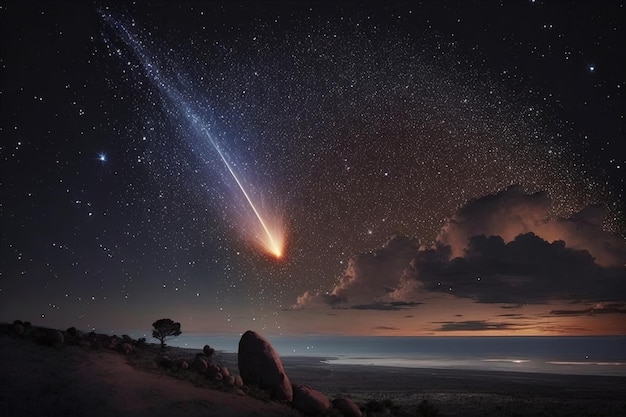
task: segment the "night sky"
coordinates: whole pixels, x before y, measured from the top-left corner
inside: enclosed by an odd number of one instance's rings
[[[39,325],[119,333],[149,328],[155,320],[166,316],[182,323],[182,332],[239,333],[252,329],[266,334],[473,335],[626,334],[626,235],[624,194],[626,83],[625,6],[623,2],[389,2],[379,6],[336,2],[201,2],[120,4],[4,1],[0,7],[2,33],[1,118],[1,244],[0,321],[27,320]]]

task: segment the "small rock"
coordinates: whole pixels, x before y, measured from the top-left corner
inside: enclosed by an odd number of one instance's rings
[[[231,374],[228,368],[224,366],[221,366],[220,369],[220,373],[225,377],[227,377],[231,375]]]
[[[293,392],[293,397],[292,406],[303,413],[313,415],[322,413],[331,407],[331,402],[324,394],[306,385],[296,384],[292,386]]]
[[[359,407],[350,399],[346,398],[337,398],[332,401],[334,407],[340,411],[344,417],[362,417],[363,414]]]
[[[47,330],[44,336],[44,343],[50,346],[59,345],[65,344],[64,343],[64,337],[62,332],[57,330]]]
[[[235,385],[235,377],[234,377],[231,375],[227,376],[224,376],[223,378],[223,382],[225,386],[230,387],[234,387]]]
[[[162,366],[166,368],[171,368],[173,365],[173,361],[167,356],[161,356],[157,358],[157,363]]]
[[[193,365],[193,369],[197,370],[198,372],[203,373],[208,370],[208,365],[206,361],[202,358],[196,357],[194,360]]]
[[[131,345],[128,343],[122,343],[120,349],[120,350],[123,354],[128,355],[132,353],[133,349],[132,345]]]
[[[205,345],[203,349],[204,354],[209,357],[211,357],[215,352],[215,350],[208,345]]]
[[[206,374],[207,375],[211,377],[217,374],[221,374],[220,367],[216,365],[212,364],[207,367]]]
[[[13,330],[16,335],[21,336],[24,334],[24,326],[21,324],[14,324],[13,326]]]
[[[79,337],[78,330],[74,327],[72,326],[66,330],[66,333],[70,336],[75,338]]]

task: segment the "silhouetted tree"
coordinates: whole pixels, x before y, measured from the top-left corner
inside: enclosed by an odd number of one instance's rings
[[[160,341],[161,345],[161,349],[164,349],[165,343],[166,338],[179,336],[181,333],[180,327],[181,327],[180,323],[176,323],[169,319],[158,319],[153,325],[153,329],[152,336]]]

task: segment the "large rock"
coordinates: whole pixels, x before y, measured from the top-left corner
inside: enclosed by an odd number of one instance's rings
[[[332,401],[333,405],[336,409],[340,411],[343,417],[362,417],[363,414],[359,407],[351,400],[347,398],[338,398]]]
[[[306,414],[313,415],[320,414],[322,413],[331,407],[331,402],[324,394],[306,385],[295,384],[292,388],[293,392],[293,397],[292,406],[296,409]]]
[[[280,358],[269,342],[257,333],[252,331],[246,331],[240,339],[238,350],[238,360],[239,372],[243,380],[246,385],[256,385],[268,391],[272,399],[281,402],[291,402],[293,398],[293,393],[291,384],[285,372]]]
[[[41,337],[41,341],[46,345],[51,346],[64,345],[64,338],[63,333],[57,330],[50,329],[46,329]]]

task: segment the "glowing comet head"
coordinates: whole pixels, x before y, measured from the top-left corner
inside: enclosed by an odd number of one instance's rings
[[[253,239],[253,243],[264,252],[277,259],[281,259],[284,255],[286,235],[286,229],[281,217],[272,218],[266,213],[265,213],[259,217],[263,218],[263,222],[255,222],[251,217],[248,221],[248,230],[253,230]]]

